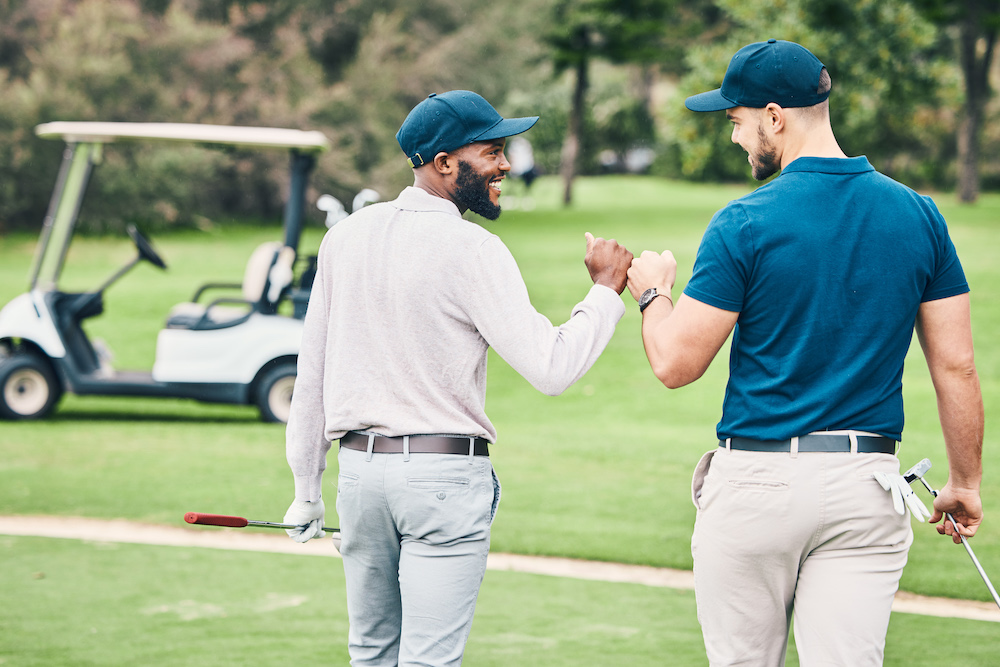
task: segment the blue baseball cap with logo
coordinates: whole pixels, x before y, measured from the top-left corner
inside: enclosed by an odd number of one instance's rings
[[[432,160],[437,153],[452,151],[472,142],[493,140],[521,134],[531,128],[538,120],[538,116],[505,119],[481,96],[473,92],[464,90],[454,90],[439,94],[431,94],[412,109],[396,134],[397,141],[405,154],[411,167],[416,168]]]
[[[806,107],[821,103],[829,97],[829,91],[817,92],[821,70],[825,67],[811,52],[797,43],[773,39],[763,42],[757,42],[743,47],[732,58],[725,74],[721,88],[689,97],[685,100],[685,106],[692,111],[703,112],[724,110],[736,107],[763,108],[772,102],[784,108]]]

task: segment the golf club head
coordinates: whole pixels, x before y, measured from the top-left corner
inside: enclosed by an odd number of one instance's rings
[[[911,483],[917,479],[921,479],[926,472],[930,469],[932,465],[929,459],[925,458],[913,466],[902,475],[907,483]]]
[[[328,229],[341,220],[347,217],[348,214],[342,202],[331,195],[327,194],[323,194],[317,200],[316,205],[319,210],[326,212],[327,215],[325,223]]]
[[[365,188],[358,193],[353,200],[352,205],[352,211],[355,212],[359,210],[368,204],[378,202],[382,196],[378,192],[370,188]]]

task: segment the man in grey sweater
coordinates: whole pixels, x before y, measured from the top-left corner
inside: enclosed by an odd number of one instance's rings
[[[349,649],[353,665],[460,665],[486,563],[492,523],[500,496],[500,486],[487,452],[497,433],[485,412],[487,351],[490,347],[540,391],[557,396],[585,374],[607,345],[625,309],[620,297],[633,254],[615,242],[586,235],[585,263],[595,284],[563,325],[555,326],[533,307],[513,256],[497,236],[461,216],[468,209],[490,220],[498,218],[501,184],[511,167],[504,154],[506,138],[529,130],[538,117],[503,119],[484,98],[467,90],[429,96],[411,111],[396,136],[414,172],[414,185],[405,189],[395,201],[370,205],[337,224],[324,238],[304,326],[298,372],[287,430],[287,458],[294,475],[295,499],[283,521],[303,527],[288,532],[300,543],[321,535],[324,513],[322,478],[331,441],[339,440],[337,497],[350,624]]]

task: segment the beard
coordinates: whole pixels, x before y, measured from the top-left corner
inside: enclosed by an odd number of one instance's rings
[[[755,180],[762,181],[766,180],[779,171],[780,167],[776,159],[776,152],[773,146],[767,138],[762,128],[758,126],[759,145],[757,153],[753,155],[752,170],[752,176]]]
[[[453,198],[458,204],[488,220],[496,220],[501,212],[501,207],[493,203],[490,197],[489,184],[493,179],[493,175],[476,172],[472,165],[459,159],[458,172]]]

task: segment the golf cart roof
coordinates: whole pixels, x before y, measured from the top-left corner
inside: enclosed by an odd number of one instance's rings
[[[213,146],[228,145],[251,149],[283,149],[291,153],[289,194],[286,200],[283,229],[285,245],[297,250],[304,221],[305,199],[308,175],[315,165],[318,154],[330,148],[330,142],[322,132],[275,128],[228,126],[203,124],[57,121],[35,126],[35,132],[40,138],[65,140],[67,145],[43,227],[30,279],[31,289],[55,290],[92,170],[101,163],[104,145],[122,142],[190,142]]]
[[[327,138],[322,132],[277,128],[230,126],[203,124],[169,123],[101,122],[55,121],[36,126],[35,131],[39,137],[49,139],[62,139],[71,143],[107,143],[142,140],[209,143],[261,148],[297,149],[304,152],[323,152],[331,146]]]

